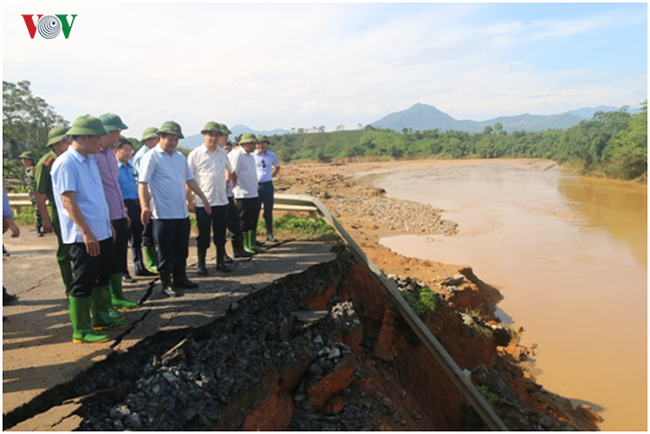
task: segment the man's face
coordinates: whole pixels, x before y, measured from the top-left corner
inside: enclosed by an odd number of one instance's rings
[[[154,147],[158,144],[160,139],[159,136],[155,136],[148,139],[144,140],[144,144],[150,149]]]
[[[245,152],[250,153],[251,153],[255,150],[256,146],[256,143],[244,143],[246,144],[241,144],[241,145]]]
[[[101,143],[102,148],[106,149],[107,148],[113,148],[117,143],[120,137],[121,131],[123,130],[114,130],[116,131],[111,131],[108,135],[104,136],[102,136]]]
[[[132,158],[133,154],[133,148],[132,146],[128,144],[124,144],[120,149],[115,149],[114,152],[117,160],[124,164],[126,163]]]
[[[99,152],[100,146],[102,143],[102,136],[81,136],[77,138],[77,142],[80,146],[82,151],[86,154],[94,154]]]
[[[268,145],[268,142],[263,141],[265,142],[260,142],[257,144],[257,148],[259,152],[259,153],[263,154],[266,153]]]
[[[162,149],[169,153],[174,151],[178,145],[179,140],[179,136],[177,136],[172,134],[168,134],[164,136],[160,136],[160,140],[159,144]]]
[[[33,164],[32,160],[27,158],[21,158],[21,163],[26,167],[31,167]]]
[[[65,139],[61,141],[53,144],[52,147],[57,156],[67,151],[68,148],[72,141],[72,139]]]
[[[231,144],[226,143],[224,146],[224,151],[225,149],[226,153],[230,153],[232,149],[232,148]]]
[[[203,133],[204,141],[208,148],[214,149],[217,146],[221,136],[220,133],[212,131],[207,131]]]
[[[220,147],[224,147],[228,141],[228,135],[226,134],[224,134],[219,137],[218,146]]]

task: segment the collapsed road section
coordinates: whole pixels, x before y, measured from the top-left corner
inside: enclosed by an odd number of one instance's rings
[[[392,307],[382,290],[347,250],[339,246],[336,259],[312,266],[302,273],[290,274],[230,304],[225,315],[199,327],[162,330],[142,340],[123,352],[116,352],[96,363],[67,382],[49,390],[4,417],[4,429],[17,430],[439,430],[480,429],[487,428],[435,360]],[[438,294],[404,276],[392,280],[413,301],[429,300],[419,315],[462,369],[466,369],[508,429],[525,430],[596,429],[595,420],[587,408],[573,408],[569,402],[531,383],[524,393],[545,403],[546,412],[530,407],[509,385],[526,377],[515,361],[498,350],[517,343],[516,337],[477,332],[483,324],[473,321]]]

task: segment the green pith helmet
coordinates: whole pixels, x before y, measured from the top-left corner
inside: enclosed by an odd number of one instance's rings
[[[100,116],[99,117],[103,123],[105,128],[109,133],[113,131],[120,130],[125,130],[129,128],[126,126],[118,115],[110,113],[107,113]]]
[[[158,134],[170,134],[178,136],[180,139],[185,138],[183,137],[181,128],[179,124],[173,121],[165,121],[158,131]]]
[[[201,134],[203,134],[207,132],[213,132],[222,133],[219,123],[212,121],[209,122],[208,121],[202,130],[201,129]]]
[[[25,151],[18,157],[21,159],[29,159],[33,162],[37,160],[36,159],[32,151]]]
[[[257,135],[258,142],[267,142],[265,143],[270,144],[270,141],[267,136],[263,134],[258,134],[260,135]]]
[[[222,134],[227,135],[233,134],[232,133],[225,124],[221,123],[219,124]]]
[[[89,115],[84,115],[77,118],[73,123],[72,127],[68,130],[67,135],[70,136],[81,136],[85,135],[90,136],[102,136],[108,134],[102,122],[99,118]]]
[[[54,144],[58,143],[64,139],[68,130],[68,128],[64,127],[56,127],[49,131],[47,146],[50,147]]]
[[[141,140],[144,141],[151,138],[156,137],[157,137],[158,133],[158,129],[155,127],[149,127],[144,130]]]
[[[239,141],[239,144],[256,143],[258,143],[258,140],[254,133],[244,133]]]

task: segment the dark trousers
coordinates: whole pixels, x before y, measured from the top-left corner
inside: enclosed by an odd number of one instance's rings
[[[217,263],[220,264],[224,262],[225,252],[226,230],[228,215],[228,204],[221,206],[212,206],[210,215],[207,214],[204,207],[196,207],[196,216],[198,231],[198,235],[196,238],[198,249],[208,249],[210,245],[210,229],[212,225],[213,238],[216,249],[217,256]]]
[[[111,222],[115,231],[115,239],[113,256],[113,260],[111,268],[112,273],[125,273],[127,270],[127,266],[128,234],[128,227],[126,217],[121,219],[113,220]]]
[[[125,200],[124,203],[128,211],[129,217],[131,221],[131,225],[128,231],[128,238],[131,245],[132,257],[134,265],[134,269],[136,274],[143,272],[145,269],[143,262],[142,251],[141,249],[143,233],[144,228],[141,222],[141,208],[138,200]]]
[[[73,278],[70,290],[70,296],[75,297],[87,297],[91,295],[93,287],[104,286],[108,285],[111,272],[110,266],[113,255],[113,241],[111,237],[100,242],[100,255],[93,257],[86,252],[86,247],[84,243],[76,243],[70,244],[70,255],[72,259],[73,267]]]
[[[188,255],[190,228],[190,221],[188,217],[183,219],[153,219],[153,236],[158,248],[158,268],[161,273],[185,273],[186,263]]]
[[[258,216],[263,204],[264,210],[263,217],[266,223],[267,228],[272,225],[273,217],[274,195],[274,186],[272,182],[265,183],[259,184],[258,189],[258,198],[259,198],[257,214]]]
[[[245,233],[252,230],[256,230],[257,219],[258,213],[257,214],[258,208],[257,206],[258,202],[258,198],[257,197],[253,198],[237,198],[237,205],[241,227],[241,231]]]
[[[238,209],[233,197],[228,197],[228,219],[227,226],[228,230],[232,233],[234,238],[240,238],[242,233]]]
[[[53,230],[57,238],[58,246],[56,254],[57,262],[59,266],[63,281],[67,291],[69,292],[71,283],[73,279],[72,268],[72,259],[70,255],[70,244],[64,244],[61,237],[61,233],[60,224],[56,207],[54,207],[53,210],[51,220]]]
[[[153,220],[151,220],[147,225],[143,227],[142,236],[142,245],[146,247],[155,245],[153,234]]]

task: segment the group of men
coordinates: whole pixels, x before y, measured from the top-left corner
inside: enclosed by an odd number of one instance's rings
[[[159,274],[163,293],[170,297],[182,296],[182,289],[198,288],[198,284],[188,279],[186,270],[190,231],[189,212],[196,213],[198,232],[197,238],[198,274],[208,275],[206,258],[212,236],[216,249],[216,271],[226,273],[232,271],[228,264],[234,260],[225,253],[226,230],[232,233],[233,256],[247,258],[264,251],[256,240],[257,220],[263,202],[268,241],[277,241],[272,232],[273,177],[277,176],[280,166],[277,156],[267,149],[268,138],[248,133],[242,135],[236,148],[231,150],[228,137],[231,133],[224,124],[209,121],[202,130],[204,144],[191,151],[187,159],[176,149],[183,136],[180,124],[168,120],[159,128],[150,127],[143,132],[141,148],[134,154],[134,141],[120,135],[127,127],[118,115],[108,113],[97,117],[87,115],[77,118],[70,129],[58,127],[49,132],[48,152],[35,167],[35,204],[42,217],[42,232],[55,232],[59,245],[56,255],[66,289],[75,343],[99,343],[110,339],[102,331],[126,327],[128,323],[121,310],[136,309],[140,304],[125,297],[121,283],[134,281],[127,269],[127,251],[130,240],[135,275],[150,276]],[[46,207],[46,200],[53,204],[51,220]]]

